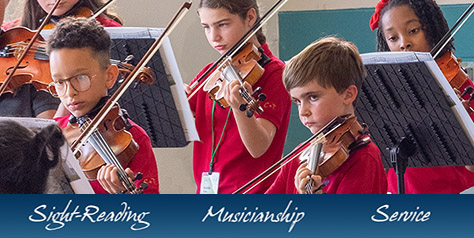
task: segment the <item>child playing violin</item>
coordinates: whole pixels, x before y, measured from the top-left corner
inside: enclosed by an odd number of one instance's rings
[[[430,52],[433,48],[449,30],[446,20],[436,2],[432,0],[382,0],[377,4],[375,12],[371,19],[370,26],[372,30],[377,28],[377,51],[411,51]],[[449,193],[458,193],[470,187],[474,186],[474,173],[470,172],[465,166],[452,166],[450,167],[430,167],[408,168],[405,173],[405,192],[414,194]],[[388,191],[392,193],[397,193],[397,181],[394,169],[388,170]],[[445,55],[454,52],[454,47],[453,40],[450,40],[445,49],[437,56],[436,60]],[[459,89],[462,93],[467,86],[473,86],[472,82],[468,77],[464,84]],[[470,116],[474,121],[474,113]],[[474,105],[471,101],[471,107]]]
[[[42,22],[42,20],[53,7],[57,0],[27,0],[24,7],[23,16],[20,18],[5,23],[1,26],[5,30],[18,26],[23,26],[33,30],[38,28]],[[98,9],[103,5],[105,1],[99,0],[62,0],[60,5],[58,6],[53,14],[52,21],[53,22],[59,21],[62,17],[81,15],[79,12],[82,10],[90,14]],[[103,13],[96,18],[104,27],[116,27],[121,26],[122,22],[119,17],[105,10]],[[0,3],[0,13],[7,5],[10,0],[0,0],[4,4]],[[88,17],[87,15],[82,17]]]
[[[315,135],[335,118],[346,115],[354,115],[354,109],[362,81],[365,76],[365,69],[356,47],[350,42],[334,37],[326,37],[312,43],[288,62],[283,73],[283,82],[291,97],[298,107],[300,121]],[[275,181],[266,193],[271,194],[319,193],[340,194],[367,193],[367,194],[386,193],[387,189],[387,182],[378,147],[368,137],[367,133],[359,132],[354,143],[348,147],[350,148],[357,143],[362,143],[360,147],[352,149],[345,161],[325,178],[314,174],[310,169],[306,168],[308,162],[300,163],[300,158],[296,157],[283,166]],[[313,180],[310,190],[305,188],[309,180]],[[321,186],[324,181],[325,186]]]
[[[200,90],[188,100],[192,110],[195,114],[196,125],[201,141],[194,143],[193,160],[194,175],[197,186],[197,193],[232,193],[268,167],[281,157],[289,121],[291,101],[281,81],[281,77],[284,65],[269,49],[264,36],[261,30],[249,40],[260,49],[261,57],[267,58],[267,62],[260,62],[264,69],[264,74],[252,88],[261,87],[267,98],[261,105],[264,111],[260,114],[256,113],[249,118],[246,113],[239,110],[239,106],[245,102],[239,94],[241,87],[238,81],[234,81],[227,84],[223,87],[224,98],[231,107],[222,108],[214,101],[210,99],[207,92]],[[255,23],[260,18],[256,0],[201,0],[198,7],[198,14],[209,44],[221,54],[226,53]],[[251,193],[263,193],[271,184],[271,179],[257,188]],[[192,84],[213,64],[207,64],[191,83]],[[246,82],[245,86],[248,91],[252,91],[251,85]]]
[[[60,101],[52,97],[47,91],[37,91],[35,87],[31,84],[24,84],[16,89],[14,93],[5,93],[0,96],[0,116],[36,117],[47,118],[53,118]],[[40,26],[41,21],[54,6],[55,0],[27,0],[24,9],[22,17],[3,24],[1,29],[6,30],[14,27],[23,26],[33,30]],[[81,9],[89,9],[94,12],[104,4],[99,0],[62,0],[62,2],[58,7],[53,14],[56,21],[65,16],[73,16]],[[96,18],[103,26],[121,26],[121,20],[116,16],[106,11]],[[0,0],[0,22],[3,22],[5,10],[10,0]],[[58,113],[60,115],[65,113]],[[63,107],[59,108],[64,110]]]
[[[61,128],[67,127],[70,122],[85,116],[93,117],[93,112],[98,112],[107,98],[107,90],[113,86],[118,75],[118,70],[116,66],[110,64],[110,55],[109,50],[111,43],[110,37],[103,27],[93,19],[77,18],[69,18],[59,22],[48,42],[48,53],[50,57],[50,66],[54,89],[50,91],[58,97],[71,115],[63,117],[55,118]],[[148,193],[158,193],[159,189],[157,165],[152,149],[150,139],[142,128],[130,121],[132,127],[128,131],[140,148],[128,165],[129,176],[134,175],[131,170],[143,173],[143,179],[134,182],[138,184],[144,181],[149,185],[143,192]],[[117,168],[108,164],[100,169],[96,180],[90,182],[96,193],[118,193],[124,190],[124,186],[117,176]]]

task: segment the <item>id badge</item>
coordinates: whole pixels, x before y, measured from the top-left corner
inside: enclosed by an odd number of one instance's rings
[[[219,172],[213,172],[210,176],[208,172],[203,172],[202,174],[200,190],[200,194],[216,194],[218,193],[219,179]]]

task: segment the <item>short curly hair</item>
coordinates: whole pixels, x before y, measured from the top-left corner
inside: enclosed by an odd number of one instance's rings
[[[55,26],[55,30],[49,38],[47,50],[48,54],[55,50],[64,49],[70,49],[91,48],[92,56],[98,60],[101,67],[106,68],[110,65],[110,53],[111,39],[109,35],[102,25],[94,19],[84,18],[75,18],[69,17],[62,20]]]
[[[406,5],[413,9],[414,13],[419,19],[423,30],[429,43],[431,48],[433,48],[449,30],[449,27],[440,8],[434,0],[390,0],[381,12],[380,14],[379,25],[377,31],[377,51],[390,51],[385,39],[382,26],[383,22],[381,20],[385,13],[394,7]],[[443,56],[448,50],[454,53],[455,47],[454,49],[453,38],[450,41],[439,55],[438,57]]]

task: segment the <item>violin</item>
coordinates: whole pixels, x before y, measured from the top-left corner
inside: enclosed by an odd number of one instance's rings
[[[31,54],[30,50],[35,44],[38,46],[38,39],[42,39],[40,33],[45,25],[44,21],[36,32],[31,38],[27,38],[26,42],[29,42],[25,45],[21,45],[23,41],[19,41],[19,49],[17,58],[15,66],[6,68],[8,69],[4,73],[8,76],[1,82],[0,91],[0,95],[7,91],[7,88],[10,88],[9,91],[12,91],[10,84],[14,80],[15,72],[20,68],[24,68],[28,66],[29,62],[27,61],[25,65],[21,65],[23,60],[28,56],[31,60]],[[61,2],[61,0],[57,0],[51,10],[47,15],[45,19],[49,21],[53,13]],[[26,79],[25,81],[29,82],[29,76],[19,76],[20,81],[22,78]],[[49,79],[45,79],[39,80],[45,82],[52,81],[51,77],[47,78]],[[3,33],[0,37],[4,37],[4,35],[10,36],[6,39],[11,38],[10,34]],[[21,85],[18,83],[15,84],[18,88]],[[37,51],[43,47],[36,47]],[[12,52],[7,51],[7,55]],[[45,72],[49,71],[49,66],[48,68]],[[43,46],[44,46],[44,39],[43,41]],[[39,51],[40,53],[43,51]]]
[[[33,84],[36,90],[46,90],[48,85],[52,81],[49,64],[49,57],[46,52],[46,42],[40,35],[35,42],[32,42],[32,50],[26,52],[27,46],[31,41],[35,33],[27,28],[23,27],[15,27],[4,32],[0,37],[0,58],[2,58],[2,62],[0,65],[0,83],[3,84],[12,72],[14,66],[22,55],[26,53],[23,63],[21,63],[12,77],[11,82],[6,87],[5,92],[13,93],[15,89],[24,84]]]
[[[366,146],[371,142],[367,129],[358,122],[356,117],[351,115],[345,115],[335,118],[311,137],[273,165],[249,182],[234,192],[233,195],[247,189],[244,193],[246,193],[255,187],[280,169],[286,164],[297,158],[301,160],[312,159],[313,161],[308,161],[308,166],[313,167],[314,174],[321,176],[323,179],[327,177],[346,161],[351,153]],[[318,143],[321,148],[317,149]],[[317,151],[311,153],[312,150]],[[308,156],[311,154],[315,156]]]
[[[319,175],[324,179],[333,172],[346,161],[350,153],[366,145],[370,142],[370,137],[360,137],[367,134],[361,125],[357,122],[357,118],[354,116],[343,116],[336,118],[320,131],[312,146],[316,143],[322,144],[321,153],[319,154],[315,154],[315,156],[319,156],[319,163],[316,163],[315,175]]]
[[[134,179],[130,179],[124,169],[127,166],[138,151],[139,147],[131,135],[128,131],[131,127],[126,115],[117,103],[109,112],[106,116],[104,120],[92,134],[87,143],[83,144],[79,150],[75,155],[83,171],[87,178],[93,180],[97,179],[97,174],[100,168],[106,164],[112,164],[116,166],[118,170],[118,174],[125,187],[127,192],[131,194],[142,194],[147,185],[144,181],[138,188],[133,181],[142,179],[142,176],[139,172]],[[63,129],[63,133],[68,142],[73,143],[76,139],[88,125],[91,120],[88,114],[79,118],[71,117],[70,122],[67,127]]]
[[[447,51],[444,55],[437,59],[438,56],[452,39],[461,27],[468,19],[472,15],[472,11],[474,8],[474,1],[460,17],[453,26],[441,39],[433,48],[430,52],[433,57],[444,75],[448,81],[468,113],[470,116],[474,111],[472,107],[471,108],[471,103],[474,98],[474,94],[472,94],[473,87],[472,82],[460,64],[461,60],[456,58],[451,51]],[[466,82],[470,82],[471,85],[465,88],[463,88]]]
[[[236,55],[232,58],[231,62],[227,62],[222,66],[217,68],[218,72],[211,75],[211,77],[204,86],[203,90],[206,91],[211,99],[216,101],[223,109],[229,106],[224,97],[223,89],[228,82],[238,80],[243,87],[243,82],[247,82],[253,86],[260,78],[264,72],[264,68],[257,62],[262,59],[261,54],[255,45],[251,43],[247,43],[247,45]],[[261,88],[257,88],[254,94],[259,93],[257,101],[253,96],[252,97],[244,87],[239,90],[241,95],[247,103],[241,105],[239,109],[242,111],[246,111],[246,114],[249,118],[252,117],[254,112],[260,114],[264,111],[258,103],[266,99],[265,94],[261,93],[260,94]]]

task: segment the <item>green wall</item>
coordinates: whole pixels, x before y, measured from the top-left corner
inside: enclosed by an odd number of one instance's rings
[[[279,54],[281,59],[286,61],[299,52],[312,42],[324,36],[331,35],[346,39],[356,44],[359,49],[360,53],[375,52],[375,32],[372,32],[369,27],[369,20],[375,8],[362,8],[360,9],[322,10],[314,11],[279,12]],[[472,42],[474,38],[474,18],[468,20],[455,36],[456,56],[461,58],[465,61],[474,61],[474,46]],[[288,153],[300,143],[312,135],[310,131],[301,124],[299,120],[296,106],[293,104],[286,144],[285,145],[284,154]],[[452,26],[460,16],[467,8],[469,4],[460,4],[456,5],[443,5],[441,8],[450,26]]]

